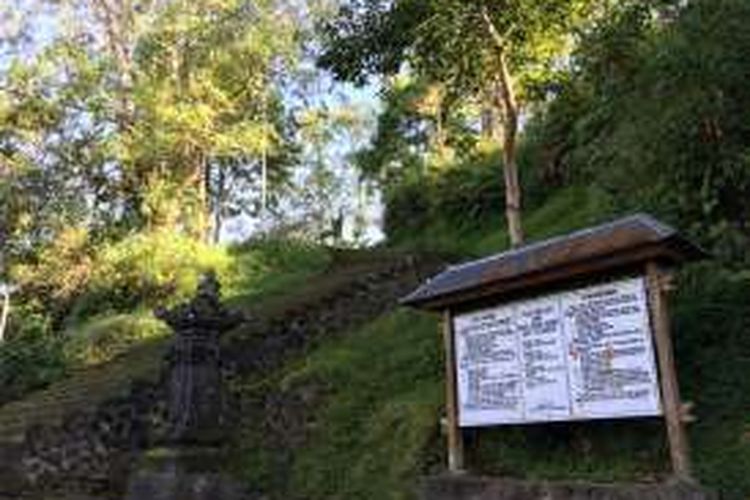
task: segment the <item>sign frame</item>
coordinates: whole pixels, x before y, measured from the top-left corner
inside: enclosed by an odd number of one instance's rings
[[[705,258],[707,254],[668,226],[645,214],[635,214],[615,221],[513,249],[475,261],[453,266],[427,280],[416,290],[401,300],[401,304],[442,313],[441,331],[445,355],[445,427],[447,438],[449,472],[461,473],[465,467],[463,431],[459,423],[459,407],[457,387],[456,344],[454,321],[455,315],[502,305],[518,299],[543,297],[550,294],[629,277],[644,277],[647,314],[649,320],[652,354],[655,358],[657,381],[661,404],[661,416],[665,421],[672,471],[678,480],[692,481],[688,441],[683,424],[694,419],[689,413],[692,405],[681,403],[670,331],[669,294],[674,288],[673,270],[677,265],[687,261]]]
[[[671,462],[674,474],[684,480],[692,480],[692,471],[688,443],[684,427],[684,423],[693,419],[688,415],[689,405],[681,403],[670,331],[670,321],[668,311],[668,294],[674,290],[672,271],[656,262],[648,261],[640,274],[644,279],[646,287],[646,299],[650,324],[650,334],[656,366],[662,412],[661,418],[665,420]],[[456,346],[454,319],[458,312],[463,313],[477,309],[447,308],[443,311],[442,322],[443,339],[446,356],[446,385],[445,389],[448,451],[448,469],[452,472],[463,472],[465,468],[464,429],[476,427],[460,426],[458,392]],[[536,422],[519,422],[515,425],[541,425],[551,422],[538,421]],[[606,281],[613,281],[623,277],[622,273],[605,276]],[[602,283],[602,275],[599,279],[580,282],[582,285]],[[570,422],[586,422],[593,419],[571,419]],[[633,276],[632,271],[624,276]],[[575,290],[578,287],[562,289]],[[498,302],[494,305],[501,305],[505,302]]]

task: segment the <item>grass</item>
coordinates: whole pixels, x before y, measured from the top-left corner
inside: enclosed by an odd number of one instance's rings
[[[461,222],[437,219],[421,231],[396,235],[393,245],[400,249],[437,251],[466,258],[482,256],[503,251],[509,247],[509,242],[505,228],[506,223],[502,213],[498,212],[497,216],[491,220],[476,221],[468,219]],[[605,195],[594,188],[579,186],[573,186],[559,191],[540,207],[525,214],[523,220],[524,227],[529,241],[541,239],[610,220],[614,215]]]
[[[690,429],[696,471],[699,477],[707,483],[722,488],[726,498],[740,500],[750,498],[750,397],[750,308],[747,301],[750,296],[750,280],[747,275],[709,262],[694,266],[682,273],[681,286],[675,298],[674,315],[674,336],[680,386],[685,400],[694,402],[697,421]]]
[[[413,499],[419,476],[444,469],[444,441],[439,424],[443,411],[443,364],[436,316],[396,309],[348,335],[323,342],[302,359],[290,359],[283,368],[263,379],[243,379],[241,389],[251,408],[237,431],[231,469],[266,498],[303,499]],[[683,399],[695,402],[698,421],[689,428],[696,474],[704,485],[722,490],[723,498],[738,500],[750,498],[750,306],[750,276],[711,263],[691,266],[681,273],[673,310],[676,356]],[[535,479],[575,479],[601,482],[662,480],[667,475],[668,463],[663,424],[656,419],[504,427],[467,432],[467,456],[472,472]],[[224,287],[231,306],[276,315],[291,307],[304,307],[306,301],[367,268],[378,258],[376,252],[338,253],[312,246],[266,242],[232,249],[236,270]],[[9,435],[23,428],[19,421],[39,415],[46,418],[121,390],[131,376],[150,373],[160,362],[159,342],[143,345],[24,400],[0,409],[0,430]],[[604,196],[586,187],[572,187],[561,191],[523,220],[530,242],[613,218]],[[399,248],[447,252],[465,259],[500,251],[507,246],[503,219],[469,222],[460,227],[437,220],[423,232],[399,239]]]
[[[292,362],[280,373],[250,390],[250,397],[284,393],[293,401],[294,394],[317,393],[316,402],[311,406],[290,462],[279,468],[277,441],[269,440],[267,432],[254,415],[245,422],[239,471],[253,487],[272,493],[272,498],[340,499],[359,498],[395,499],[410,498],[414,483],[424,467],[423,453],[438,436],[442,391],[439,383],[442,366],[436,335],[436,322],[432,316],[408,311],[398,311],[382,317],[350,336],[324,344],[305,359]]]
[[[52,425],[59,424],[64,416],[74,412],[89,411],[105,400],[116,397],[127,396],[132,382],[136,380],[154,381],[158,378],[162,359],[166,351],[166,343],[162,338],[142,342],[125,353],[109,362],[72,371],[68,377],[29,395],[24,399],[12,402],[0,407],[0,442],[21,440],[26,429],[31,425],[38,424]]]
[[[326,380],[329,393],[328,400],[322,404],[323,411],[314,418],[323,424],[312,435],[309,443],[296,457],[292,481],[294,494],[304,498],[403,498],[408,492],[412,482],[420,471],[421,452],[437,433],[441,391],[435,382],[441,372],[439,353],[434,341],[436,329],[433,318],[413,313],[397,312],[373,323],[342,343],[322,349],[281,382],[286,385],[304,384],[306,380]]]
[[[250,399],[272,396],[297,403],[303,430],[290,432],[296,438],[282,443],[270,439],[259,413],[253,413],[242,428],[239,457],[233,466],[248,482],[271,498],[327,499],[331,498],[392,499],[413,498],[418,476],[444,468],[444,443],[438,423],[443,411],[441,350],[436,316],[396,310],[348,336],[321,346],[304,359],[294,360],[268,379],[246,381]],[[681,288],[674,298],[673,317],[676,354],[683,399],[695,402],[698,421],[688,427],[697,479],[704,485],[722,490],[723,499],[740,500],[750,497],[750,311],[750,280],[747,272],[731,272],[714,263],[692,265],[680,274]],[[664,426],[660,418],[486,428],[466,432],[467,459],[472,473],[547,480],[583,480],[597,482],[652,482],[665,480],[670,473]],[[525,218],[525,226],[532,241],[613,218],[603,197],[587,188],[577,187],[558,192],[549,202]],[[399,240],[400,247],[447,251],[465,258],[501,251],[506,243],[501,220],[475,227],[456,228],[443,221],[436,221],[423,233]]]
[[[295,402],[295,394],[316,393],[315,402],[296,409],[307,422],[304,431],[284,430],[292,434],[300,432],[292,449],[269,437],[269,431],[256,413],[244,423],[236,468],[249,484],[274,498],[374,498],[413,498],[418,477],[443,463],[443,445],[439,427],[443,402],[443,368],[436,316],[402,310],[396,310],[341,340],[331,341],[301,360],[292,360],[284,370],[264,380],[246,380],[249,399],[264,400],[272,394]],[[506,241],[503,231],[467,227],[457,232],[443,221],[437,221],[423,233],[399,241],[399,248],[430,250],[462,255],[479,255],[501,250]],[[601,201],[587,189],[572,189],[563,192],[546,207],[528,217],[527,226],[531,236],[543,237],[586,225],[603,214],[592,209]],[[518,439],[509,442],[502,457],[488,455],[488,462],[508,471],[508,465],[517,465],[516,475],[533,462],[531,452],[524,457],[516,447]],[[570,451],[561,449],[556,458],[567,458]],[[477,457],[485,451],[477,446]],[[539,475],[544,476],[548,470],[540,470]]]
[[[72,366],[90,366],[108,362],[126,353],[134,347],[150,340],[163,338],[169,335],[169,330],[166,324],[156,318],[151,311],[139,310],[128,314],[117,314],[91,318],[81,325],[75,331],[66,333],[69,338],[65,345],[65,354]]]
[[[250,305],[261,296],[265,299],[278,296],[307,282],[316,275],[322,273],[333,261],[333,252],[325,247],[306,243],[282,240],[268,240],[233,247],[230,251],[233,261],[229,277],[224,284],[224,298],[230,306],[243,307]]]

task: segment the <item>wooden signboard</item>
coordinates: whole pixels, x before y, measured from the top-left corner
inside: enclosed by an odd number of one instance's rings
[[[666,294],[671,286],[670,267],[682,261],[702,256],[702,252],[668,227],[643,214],[446,269],[403,300],[405,304],[443,312],[443,337],[446,355],[446,399],[449,470],[463,470],[462,428],[501,425],[538,424],[547,422],[621,418],[663,417],[666,422],[674,474],[684,479],[690,478],[689,457],[682,419],[686,416],[679,398],[670,336]]]
[[[657,372],[648,315],[645,279],[636,277],[504,304],[457,315],[452,319],[455,336],[459,426],[463,427],[487,425],[661,415],[661,408]]]

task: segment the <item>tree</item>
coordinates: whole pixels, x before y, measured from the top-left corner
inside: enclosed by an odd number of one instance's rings
[[[404,75],[392,79],[381,93],[383,104],[377,123],[377,130],[368,147],[358,152],[357,158],[359,168],[366,176],[386,178],[397,176],[423,176],[430,166],[438,167],[453,160],[456,155],[466,156],[477,144],[465,111],[466,103],[446,100],[444,87]]]
[[[4,176],[0,181],[0,195],[13,200],[9,233],[23,221],[31,206],[48,205],[68,194],[65,211],[51,210],[51,216],[70,212],[74,219],[107,231],[128,231],[166,226],[204,238],[218,234],[224,214],[255,209],[233,185],[256,188],[255,175],[264,156],[275,170],[269,177],[274,186],[283,182],[293,159],[291,120],[283,105],[281,80],[294,65],[299,48],[297,19],[281,0],[263,0],[250,4],[241,0],[70,0],[43,2],[50,10],[30,16],[31,24],[43,17],[57,26],[41,50],[17,52],[0,88],[0,160]],[[11,187],[28,186],[26,190],[11,192]],[[39,217],[37,226],[52,229]]]
[[[98,121],[101,74],[96,66],[88,63],[75,45],[61,43],[42,51],[32,62],[12,61],[2,79],[0,94],[0,199],[3,209],[0,213],[4,250],[7,254],[26,253],[36,245],[49,240],[52,233],[66,225],[73,224],[98,208],[107,190],[100,145],[106,142],[108,134]],[[91,120],[92,126],[78,127],[74,125]]]
[[[457,0],[403,0],[394,2],[356,0],[343,5],[335,19],[323,25],[325,48],[318,64],[335,72],[338,78],[362,83],[371,75],[392,75],[405,67],[429,80],[445,85],[447,92],[456,95],[478,95],[496,112],[484,115],[501,119],[499,145],[503,151],[506,216],[511,243],[515,246],[522,243],[521,200],[517,161],[517,146],[520,121],[527,103],[545,95],[545,86],[555,75],[555,64],[559,65],[572,45],[574,29],[590,15],[594,2],[583,0],[509,0],[501,2]]]
[[[750,22],[750,4],[743,0],[698,0],[687,3],[674,1],[654,4],[623,5],[590,34],[574,55],[577,69],[545,114],[532,124],[537,149],[573,182],[595,184],[609,194],[619,210],[648,210],[684,229],[716,255],[730,262],[746,261],[750,229],[750,125],[740,110],[750,109],[750,92],[746,83],[749,75],[745,54],[750,50],[750,34],[741,27]]]
[[[160,165],[167,165],[171,185],[187,195],[181,200],[186,212],[192,212],[197,231],[204,234],[209,225],[205,217],[210,207],[212,178],[229,163],[236,173],[237,165],[255,166],[263,155],[273,155],[284,139],[279,113],[284,113],[274,82],[275,65],[280,66],[294,57],[295,44],[293,29],[275,2],[256,2],[253,9],[236,0],[226,0],[222,2],[176,2],[163,12],[150,35],[140,44],[139,61],[141,72],[136,95],[136,108],[140,110],[140,120],[133,127],[126,143],[131,168],[152,171]],[[157,197],[156,204],[164,200]]]

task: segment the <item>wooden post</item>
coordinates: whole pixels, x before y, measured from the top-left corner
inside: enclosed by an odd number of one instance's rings
[[[443,322],[442,326],[445,354],[445,389],[447,437],[448,453],[448,470],[453,473],[463,472],[464,466],[464,457],[463,436],[458,421],[457,385],[456,376],[455,348],[451,313],[447,308],[443,313]]]
[[[648,280],[648,289],[653,331],[656,347],[660,378],[662,400],[664,416],[666,422],[670,453],[673,471],[676,477],[681,480],[691,481],[691,470],[687,438],[683,427],[682,416],[682,411],[670,332],[670,325],[667,294],[669,289],[670,274],[662,269],[654,262],[649,262],[646,267]]]
[[[11,288],[3,286],[0,289],[0,293],[3,297],[2,311],[0,314],[0,343],[4,343],[4,338],[5,330],[7,322],[8,315],[10,308],[10,300]]]

